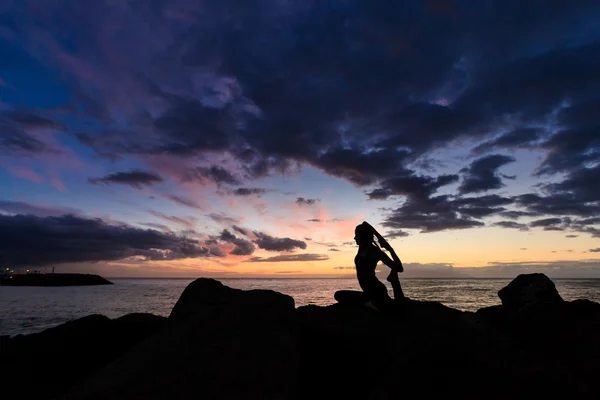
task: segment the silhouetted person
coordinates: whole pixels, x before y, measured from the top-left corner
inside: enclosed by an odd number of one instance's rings
[[[403,272],[403,267],[401,261],[387,241],[366,221],[356,227],[354,239],[359,247],[355,260],[357,278],[360,286],[370,302],[377,308],[382,311],[388,311],[393,305],[393,300],[389,297],[386,285],[377,279],[375,271],[378,262],[381,261],[389,267],[391,271],[387,279],[393,286],[395,300],[401,301],[405,298],[399,282],[398,273]],[[380,246],[390,252],[392,259],[375,244],[374,237],[377,237]]]

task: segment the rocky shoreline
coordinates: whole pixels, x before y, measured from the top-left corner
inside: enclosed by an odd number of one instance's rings
[[[456,310],[435,302],[407,300],[394,315],[386,316],[366,307],[340,303],[325,307],[311,305],[295,308],[292,297],[273,291],[232,289],[215,280],[200,278],[189,284],[167,318],[146,314],[130,314],[113,320],[100,315],[92,315],[34,334],[0,338],[0,371],[3,399],[186,399],[193,397],[212,399],[297,399],[310,398],[387,399],[413,397],[451,396],[469,399],[542,398],[600,399],[600,385],[596,382],[600,369],[600,304],[586,300],[563,301],[551,280],[541,274],[519,275],[499,293],[502,305],[480,309],[475,313]]]

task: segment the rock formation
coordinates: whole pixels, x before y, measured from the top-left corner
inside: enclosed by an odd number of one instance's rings
[[[464,399],[551,398],[587,399],[600,398],[597,376],[600,371],[600,304],[584,300],[562,301],[548,277],[521,275],[499,292],[503,305],[485,308],[475,313],[459,311],[438,303],[409,300],[393,315],[383,315],[363,305],[357,296],[347,293],[337,297],[343,302],[324,307],[310,305],[296,308],[291,297],[268,290],[243,291],[229,288],[212,279],[197,279],[185,289],[168,319],[139,314],[114,320],[99,316],[89,316],[37,334],[3,339],[0,351],[0,365],[8,372],[3,374],[4,387],[20,398],[101,399],[181,399],[196,398],[219,399],[375,399],[453,397]],[[32,371],[23,377],[23,370]]]

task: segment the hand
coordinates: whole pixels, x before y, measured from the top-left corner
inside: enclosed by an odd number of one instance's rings
[[[392,251],[392,248],[390,244],[382,237],[378,240],[381,247],[389,251]]]

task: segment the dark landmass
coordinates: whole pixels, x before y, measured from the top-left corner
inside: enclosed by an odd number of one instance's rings
[[[111,282],[98,275],[90,274],[72,274],[59,273],[55,274],[21,274],[13,275],[10,277],[0,278],[0,285],[9,286],[78,286],[101,285],[113,284]]]
[[[385,316],[354,301],[344,302],[349,296],[335,296],[343,301],[327,307],[307,306],[295,308],[292,297],[272,291],[231,289],[212,279],[197,279],[185,289],[168,318],[136,313],[112,320],[99,315],[88,316],[36,334],[0,338],[0,365],[4,398],[108,399],[298,399],[313,398],[334,399],[457,398],[463,399],[552,398],[587,399],[600,398],[600,385],[596,382],[600,368],[600,304],[585,300],[563,301],[551,280],[541,274],[521,275],[498,293],[503,305],[484,308],[474,313],[456,310],[435,302],[409,300],[392,315]]]

